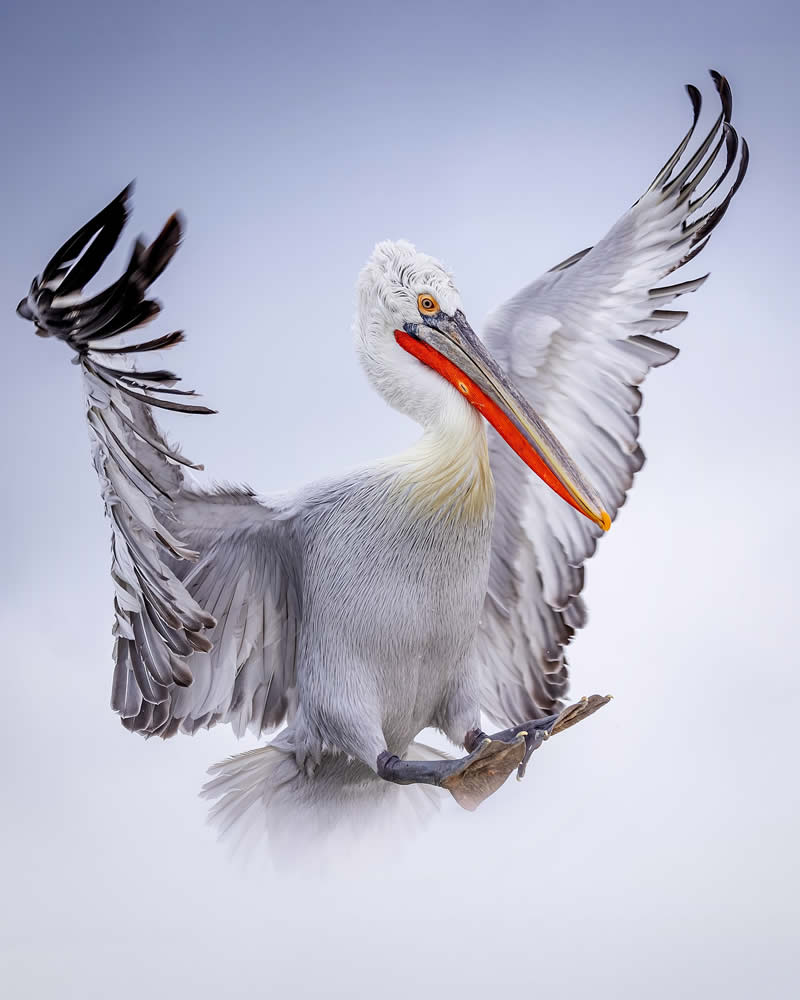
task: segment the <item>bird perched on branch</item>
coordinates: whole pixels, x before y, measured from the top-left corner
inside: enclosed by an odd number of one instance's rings
[[[745,175],[749,153],[731,125],[731,92],[725,78],[711,73],[722,103],[719,116],[692,154],[687,153],[701,111],[700,93],[690,85],[693,125],[646,192],[597,245],[574,255],[522,290],[492,315],[480,340],[471,327],[452,277],[439,262],[403,241],[378,244],[359,278],[356,349],[367,376],[386,401],[422,425],[422,438],[402,454],[274,498],[235,488],[202,489],[183,470],[196,467],[168,442],[153,418],[155,408],[207,414],[171,373],[139,360],[182,341],[180,331],[144,341],[127,335],[156,317],[160,305],[146,295],[182,241],[182,220],[173,215],[153,243],[136,242],[125,273],[106,290],[87,298],[82,293],[114,247],[128,217],[130,189],[126,189],[57,251],[17,310],[40,334],[66,340],[83,377],[94,462],[112,529],[112,575],[115,591],[113,707],[131,732],[166,737],[224,723],[260,735],[287,724],[271,743],[216,766],[205,791],[224,830],[256,818],[292,836],[300,813],[320,827],[393,796],[449,793],[472,810],[515,770],[520,774],[543,740],[591,714],[609,699],[594,696],[567,707],[566,646],[587,618],[582,596],[585,563],[620,508],[644,458],[639,442],[640,386],[650,369],[673,360],[678,350],[654,336],[679,325],[687,313],[668,308],[677,297],[698,289],[708,276],[669,278],[703,249]],[[465,753],[455,760],[414,741],[427,726],[439,729]],[[482,712],[499,730],[483,733]],[[718,161],[717,179],[703,181]]]

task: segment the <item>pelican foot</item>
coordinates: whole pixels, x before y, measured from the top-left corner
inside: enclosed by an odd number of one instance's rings
[[[455,760],[420,761],[405,761],[385,751],[377,759],[377,774],[386,780],[401,784],[420,783],[434,784],[447,789],[463,808],[472,811],[486,798],[495,792],[519,766],[527,751],[526,733],[521,731],[504,740],[484,736],[466,757]]]
[[[527,765],[533,752],[549,737],[574,725],[591,715],[611,700],[611,696],[592,695],[581,699],[577,702],[565,708],[559,713],[536,720],[529,721],[494,734],[490,737],[478,730],[470,731],[465,739],[466,750],[473,750],[482,740],[489,739],[509,743],[517,734],[525,734],[526,751],[517,768],[518,781],[524,777]]]
[[[469,754],[461,759],[444,760],[406,761],[386,750],[377,757],[376,773],[385,780],[400,784],[424,783],[445,787],[462,807],[471,811],[502,786],[514,769],[521,779],[531,755],[550,736],[572,726],[592,714],[610,700],[610,696],[592,695],[566,708],[560,713],[519,725],[489,736],[479,730],[471,730],[465,738],[464,744]]]

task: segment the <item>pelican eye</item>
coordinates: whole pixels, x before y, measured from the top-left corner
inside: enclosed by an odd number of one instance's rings
[[[424,315],[431,315],[439,311],[439,307],[438,303],[431,295],[425,294],[420,294],[418,297],[418,310]]]

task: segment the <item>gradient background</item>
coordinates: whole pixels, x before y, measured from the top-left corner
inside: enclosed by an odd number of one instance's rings
[[[623,998],[797,996],[798,791],[795,729],[800,701],[794,590],[798,550],[796,236],[798,213],[798,16],[791,2],[622,4],[449,3],[161,4],[5,4],[0,15],[3,155],[0,164],[3,339],[2,642],[0,987],[8,997],[90,998],[262,996],[403,998],[496,995]],[[189,215],[187,244],[157,289],[167,306],[158,331],[186,327],[191,341],[168,360],[222,412],[216,418],[170,418],[166,426],[218,478],[245,479],[261,490],[290,486],[398,450],[418,432],[370,391],[354,360],[349,333],[357,272],[377,239],[407,237],[454,269],[472,323],[542,270],[597,239],[643,190],[686,129],[690,108],[680,85],[693,80],[715,104],[707,66],[725,71],[734,86],[735,123],[754,150],[750,174],[725,222],[690,274],[714,271],[675,337],[683,356],[648,382],[642,432],[650,462],[587,576],[591,623],[571,652],[575,693],[612,691],[613,705],[538,755],[523,786],[510,784],[473,816],[449,810],[437,827],[403,852],[351,858],[337,870],[290,873],[234,864],[215,842],[196,792],[207,765],[242,745],[222,730],[164,744],[128,735],[109,710],[111,597],[108,534],[89,457],[80,386],[62,345],[37,339],[12,310],[54,248],[134,176],[139,181],[132,231],[152,234],[176,206]]]

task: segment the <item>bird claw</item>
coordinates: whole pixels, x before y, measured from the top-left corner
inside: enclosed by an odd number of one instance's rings
[[[548,732],[541,730],[536,730],[530,733],[525,732],[526,751],[517,768],[517,780],[521,781],[525,776],[527,765],[533,753],[549,736]]]

